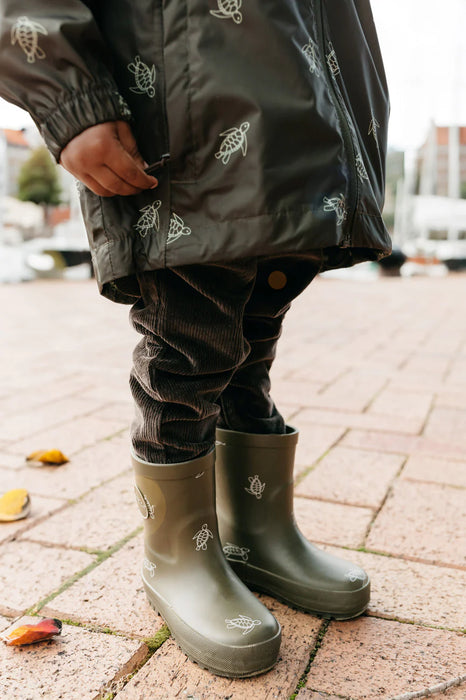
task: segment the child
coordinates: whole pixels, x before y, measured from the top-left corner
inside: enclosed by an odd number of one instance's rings
[[[269,373],[284,316],[291,302],[320,271],[387,255],[391,245],[380,215],[383,200],[388,96],[369,0],[164,0],[62,0],[6,0],[3,4],[0,68],[0,94],[30,112],[54,157],[81,182],[81,200],[100,292],[114,301],[131,304],[130,319],[142,338],[134,353],[131,387],[137,408],[131,442],[136,498],[146,526],[142,577],[150,603],[164,616],[174,637],[190,658],[217,674],[240,678],[265,672],[277,661],[281,627],[244,583],[306,611],[343,620],[363,613],[369,602],[369,579],[363,570],[310,545],[296,528],[292,508],[292,473],[297,431],[286,424],[269,396]]]

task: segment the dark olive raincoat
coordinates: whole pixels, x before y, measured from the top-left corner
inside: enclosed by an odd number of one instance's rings
[[[369,0],[60,0],[3,0],[1,4],[0,95],[29,111],[56,160],[69,140],[88,127],[107,120],[130,120],[142,155],[149,164],[158,163],[159,188],[135,196],[102,198],[81,187],[81,199],[100,292],[119,302],[132,302],[137,292],[133,273],[169,266],[230,260],[242,257],[318,251],[325,269],[381,257],[390,251],[390,240],[379,213],[383,202],[388,100],[385,78]]]

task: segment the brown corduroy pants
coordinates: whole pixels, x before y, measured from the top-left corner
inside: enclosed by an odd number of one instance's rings
[[[136,412],[132,427],[132,445],[137,456],[150,462],[166,464],[193,459],[207,453],[215,443],[215,426],[253,433],[284,433],[284,420],[269,395],[270,387],[269,370],[274,359],[284,317],[293,299],[306,288],[319,271],[320,261],[317,255],[290,255],[277,258],[253,258],[226,263],[186,266],[147,272],[139,276],[141,297],[129,312],[133,326],[143,337],[135,348],[130,382]]]

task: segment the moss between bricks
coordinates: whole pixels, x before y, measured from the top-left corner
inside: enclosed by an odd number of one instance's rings
[[[68,579],[55,591],[36,603],[23,614],[28,615],[36,615],[42,608],[81,578],[89,573],[120,549],[132,539],[138,535],[142,531],[142,527],[140,525],[139,527],[117,543],[106,552],[100,552],[96,557],[96,561],[93,562],[84,569],[78,572]]]
[[[327,631],[331,621],[329,620],[324,620],[317,636],[316,642],[314,647],[310,655],[310,657],[306,667],[298,683],[294,693],[290,696],[289,700],[295,700],[301,688],[305,687],[308,675],[312,664],[316,655],[322,644],[323,639]]]

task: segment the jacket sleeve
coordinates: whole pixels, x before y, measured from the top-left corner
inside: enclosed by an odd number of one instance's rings
[[[63,147],[75,136],[87,128],[101,122],[132,118],[130,110],[117,89],[105,44],[92,11],[93,1],[67,0],[0,0],[0,96],[30,113],[49,149],[58,162]]]

